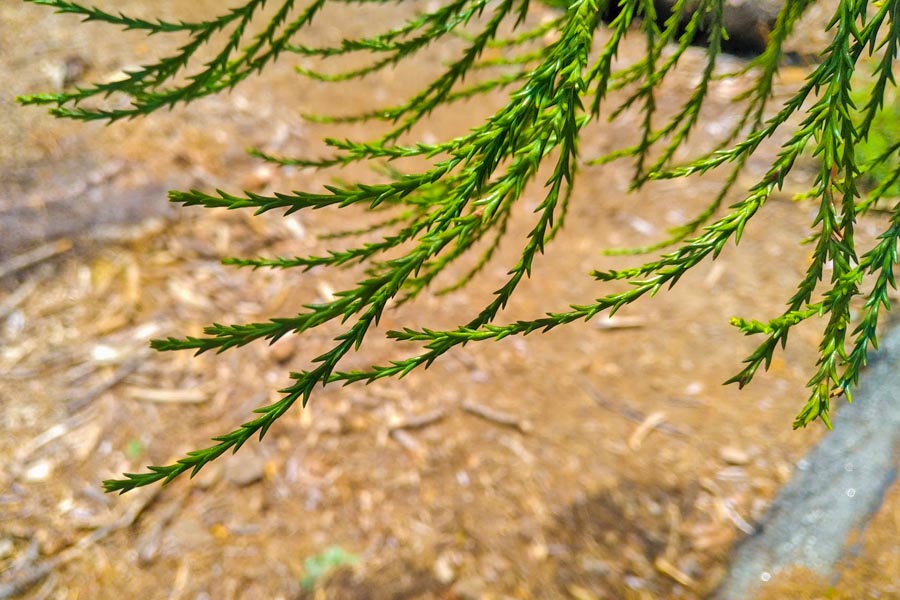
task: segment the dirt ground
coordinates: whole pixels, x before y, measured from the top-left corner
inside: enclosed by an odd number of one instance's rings
[[[209,322],[240,323],[291,313],[352,283],[359,272],[242,272],[219,263],[226,256],[317,254],[340,243],[321,236],[348,227],[347,212],[320,211],[287,217],[166,207],[164,190],[170,187],[237,190],[316,189],[339,174],[270,169],[243,153],[250,145],[285,154],[319,153],[325,128],[302,121],[300,112],[350,113],[407,95],[453,53],[453,45],[432,48],[413,63],[360,84],[326,88],[298,78],[292,57],[232,92],[142,120],[108,126],[53,121],[40,110],[16,108],[11,95],[51,89],[66,77],[97,80],[146,61],[178,43],[111,31],[17,1],[0,4],[0,228],[4,239],[0,264],[38,247],[39,265],[13,271],[0,284],[0,597],[91,598],[704,598],[723,576],[732,544],[754,529],[771,499],[824,429],[790,430],[815,360],[816,327],[802,327],[769,371],[744,390],[722,385],[754,346],[727,324],[730,316],[767,317],[779,313],[805,268],[809,250],[797,244],[808,232],[815,208],[780,194],[767,206],[740,243],[682,280],[675,289],[606,318],[520,339],[465,347],[401,381],[323,390],[280,420],[265,439],[207,467],[195,478],[114,497],[102,494],[101,480],[178,458],[246,420],[328,344],[336,329],[210,356],[151,353],[148,339],[199,333]],[[717,187],[717,178],[660,184],[627,196],[629,164],[583,170],[565,230],[551,246],[500,321],[537,315],[604,294],[587,273],[623,262],[598,254],[604,248],[648,243],[701,208]],[[900,512],[895,490],[833,582],[793,572],[771,598],[900,598]],[[385,316],[382,328],[457,325],[486,304],[514,258],[541,190],[534,188],[520,207],[508,241],[493,266],[472,285],[449,297],[428,297]],[[415,10],[415,3],[379,11],[355,4],[330,11],[312,34],[321,45]],[[443,138],[475,122],[492,108],[482,101],[437,112],[421,135]],[[583,141],[585,155],[627,143],[638,115],[629,114]],[[731,119],[728,82],[715,91],[699,140],[716,135]],[[165,1],[144,8],[153,16],[177,19],[206,14],[220,3]],[[347,366],[377,364],[416,351],[375,339]],[[687,69],[663,97],[674,109],[691,91],[692,73]],[[805,73],[800,66],[787,71],[777,94],[786,95]],[[748,172],[757,175],[777,147],[775,139]],[[878,231],[878,217],[861,225],[861,243]],[[620,55],[630,61],[643,49],[637,37]],[[338,134],[361,137],[362,127],[343,127]],[[135,10],[128,2],[103,2],[102,6]],[[318,572],[329,559],[344,566]],[[803,50],[822,41],[811,32]]]

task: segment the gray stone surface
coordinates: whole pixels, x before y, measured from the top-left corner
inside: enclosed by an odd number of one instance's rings
[[[849,534],[864,528],[881,504],[886,490],[896,480],[900,437],[900,390],[897,385],[897,376],[900,371],[900,327],[895,327],[882,336],[880,350],[870,363],[850,406],[843,407],[834,422],[834,429],[798,465],[794,476],[779,494],[763,522],[759,532],[743,541],[735,551],[730,572],[714,597],[718,600],[744,600],[763,591],[765,582],[784,569],[795,566],[807,568],[825,577],[831,576],[835,563],[844,555]]]

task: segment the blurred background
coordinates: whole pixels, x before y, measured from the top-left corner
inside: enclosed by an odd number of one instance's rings
[[[336,179],[377,178],[363,167],[333,172],[273,168],[245,154],[248,146],[286,155],[321,156],[323,136],[371,138],[368,125],[324,126],[303,121],[302,113],[350,114],[396,103],[422,87],[461,46],[453,42],[429,48],[418,57],[360,82],[329,86],[300,78],[294,66],[322,67],[290,55],[233,91],[134,121],[106,125],[55,120],[40,109],[17,107],[14,96],[102,81],[171,51],[184,41],[117,31],[14,0],[0,6],[0,330],[0,598],[461,598],[705,598],[723,578],[733,544],[756,529],[772,499],[825,428],[791,431],[791,421],[807,397],[804,384],[814,368],[818,329],[805,326],[748,389],[721,386],[755,345],[727,324],[732,315],[761,319],[780,313],[806,266],[808,250],[799,245],[816,210],[784,192],[774,197],[735,247],[689,274],[675,289],[606,317],[533,336],[455,350],[427,370],[398,381],[320,390],[305,409],[296,406],[264,439],[208,466],[195,478],[114,497],[102,494],[101,480],[175,460],[248,419],[329,343],[336,328],[211,356],[151,353],[149,339],[200,334],[206,324],[250,322],[298,313],[304,303],[325,300],[360,277],[360,271],[249,272],[221,265],[222,257],[321,254],[345,242],[322,236],[372,221],[364,212],[325,210],[286,217],[169,206],[167,189],[316,190]],[[581,172],[568,222],[499,322],[591,301],[608,291],[587,273],[624,264],[599,250],[654,242],[706,206],[723,177],[665,182],[628,194],[633,165],[621,162]],[[542,192],[537,184],[523,199],[498,258],[472,285],[447,297],[427,296],[386,315],[381,330],[412,326],[448,327],[465,321],[486,304],[514,261]],[[894,575],[900,571],[900,513],[893,493],[842,572],[837,598],[900,597]],[[335,3],[303,40],[310,45],[338,44],[343,37],[378,31],[426,5],[412,2],[382,7]],[[463,132],[505,102],[498,96],[443,108],[409,139],[443,139]],[[206,18],[223,10],[221,1],[96,2],[103,9],[168,20]],[[700,150],[738,118],[729,100],[743,81],[723,80],[713,91],[695,146]],[[581,145],[588,157],[625,145],[639,128],[639,113],[591,128]],[[706,56],[698,47],[658,99],[664,113],[679,108],[692,91]],[[375,337],[347,366],[366,367],[416,352]],[[791,597],[818,597],[832,584],[802,572],[783,576]],[[806,55],[822,44],[824,7],[793,46]],[[768,141],[731,200],[763,173],[780,141]],[[787,98],[811,67],[786,67],[775,94]],[[644,41],[637,35],[619,51],[622,65],[641,57]],[[860,239],[878,232],[878,219],[860,226]],[[722,57],[722,72],[741,67],[741,58]],[[538,23],[554,9],[537,7],[529,18]],[[800,164],[795,187],[815,171]]]

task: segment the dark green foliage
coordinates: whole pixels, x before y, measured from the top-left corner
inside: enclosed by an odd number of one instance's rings
[[[858,217],[896,188],[898,141],[888,138],[877,147],[865,146],[867,137],[886,117],[881,101],[894,83],[892,70],[900,34],[900,2],[841,1],[828,27],[832,42],[799,91],[781,107],[769,107],[773,83],[782,63],[783,44],[812,0],[786,1],[763,52],[747,66],[756,84],[735,101],[740,121],[717,149],[686,164],[674,164],[674,157],[698,122],[726,36],[723,30],[723,0],[698,0],[690,17],[685,0],[676,4],[670,19],[658,23],[653,0],[622,0],[613,12],[608,0],[568,1],[556,20],[527,29],[528,0],[453,0],[379,34],[326,48],[302,47],[296,34],[313,23],[325,0],[302,6],[282,0],[266,28],[250,37],[245,28],[266,2],[253,0],[202,23],[170,23],[139,20],[60,0],[31,0],[87,19],[161,35],[176,33],[191,38],[178,52],[130,74],[127,79],[68,92],[20,97],[22,104],[50,105],[53,115],[81,120],[130,118],[232,87],[284,53],[327,58],[354,53],[371,54],[370,66],[334,75],[301,70],[300,75],[324,81],[352,79],[393,65],[447,36],[465,40],[461,54],[411,99],[350,118],[317,117],[321,122],[381,120],[392,125],[389,132],[373,140],[327,140],[335,154],[326,160],[257,155],[280,165],[326,166],[409,157],[427,158],[432,166],[417,173],[393,173],[388,183],[333,185],[322,191],[267,195],[172,191],[171,201],[214,208],[297,211],[332,206],[394,207],[382,240],[319,256],[288,258],[235,258],[224,261],[237,266],[286,268],[337,267],[361,262],[367,276],[328,302],[307,306],[300,314],[259,323],[209,326],[203,336],[153,342],[158,350],[222,351],[256,341],[298,335],[332,321],[344,324],[332,348],[315,358],[312,370],[296,373],[276,403],[256,410],[259,416],[173,464],[105,483],[108,491],[125,491],[198,469],[267,429],[298,400],[306,404],[317,384],[365,382],[402,375],[433,361],[457,345],[550,329],[617,309],[671,285],[702,260],[715,258],[762,209],[804,152],[818,159],[818,175],[808,197],[818,204],[812,241],[813,260],[783,314],[767,322],[732,320],[741,331],[764,339],[732,381],[745,386],[799,322],[818,316],[824,323],[818,368],[808,384],[812,394],[794,424],[800,428],[820,417],[827,426],[831,399],[849,394],[876,340],[876,328],[894,282],[900,207],[895,207],[877,246],[860,255],[853,241]],[[634,185],[728,168],[727,183],[705,210],[658,244],[634,252],[674,248],[636,268],[592,273],[599,281],[628,280],[628,289],[531,320],[500,324],[494,321],[564,220],[578,170],[623,157],[635,161]],[[420,342],[422,353],[363,370],[340,370],[341,359],[361,345],[390,302],[414,300],[444,269],[485,239],[483,254],[461,286],[491,259],[525,186],[543,183],[543,200],[534,212],[530,234],[504,284],[475,318],[449,331],[405,329],[388,333],[393,340]],[[478,127],[447,141],[401,146],[397,140],[440,105],[500,89],[509,90],[509,102]],[[635,107],[645,115],[638,143],[605,156],[583,156],[579,151],[580,132],[593,119]],[[657,114],[656,96],[691,44],[702,38],[708,55],[701,82],[680,111],[664,119]],[[800,120],[767,172],[742,200],[725,210],[720,206],[746,162],[766,138]],[[645,37],[647,53],[640,62],[622,68],[615,63],[618,46],[627,35]],[[214,58],[180,84],[171,83],[199,47],[219,44]],[[857,67],[874,64],[871,95],[861,99],[853,94]],[[502,65],[500,76],[473,84],[463,81],[468,71]],[[129,98],[126,108],[85,107],[88,101],[108,96]],[[865,195],[856,183],[866,175],[880,182]],[[481,58],[487,47],[504,48],[503,59]],[[534,42],[553,29],[558,40],[545,46]],[[860,296],[865,304],[851,320],[851,302]],[[534,182],[541,167],[550,169],[549,180]],[[603,14],[616,14],[601,37]],[[511,25],[517,26],[513,37],[502,38]]]

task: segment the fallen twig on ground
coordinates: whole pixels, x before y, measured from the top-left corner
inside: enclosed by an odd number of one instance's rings
[[[161,487],[148,488],[147,493],[128,504],[123,513],[106,525],[102,526],[80,538],[76,543],[59,553],[39,563],[23,567],[22,573],[13,575],[10,581],[0,585],[0,600],[6,600],[23,593],[52,573],[57,568],[81,556],[84,551],[110,534],[121,529],[131,526],[156,499],[159,495]]]
[[[16,288],[12,293],[0,302],[0,320],[4,319],[14,312],[25,300],[27,300],[43,281],[48,278],[48,274],[44,273],[33,277],[27,280]]]
[[[415,438],[403,429],[395,429],[390,431],[390,437],[402,446],[406,450],[416,455],[421,455],[423,451],[421,446],[415,439]]]
[[[131,386],[126,389],[126,394],[133,399],[141,401],[145,401],[159,403],[180,404],[197,404],[205,402],[209,399],[209,394],[203,390],[197,389],[173,389],[151,388],[135,386]]]
[[[402,429],[419,429],[433,424],[443,419],[447,414],[446,410],[440,408],[422,415],[412,416],[406,418],[390,427],[391,432]]]
[[[123,362],[110,377],[90,388],[82,394],[70,400],[67,407],[70,413],[75,412],[88,405],[106,391],[119,384],[127,377],[138,369],[144,362],[151,351],[145,349],[140,351],[134,356]]]
[[[583,391],[600,407],[615,413],[626,419],[640,424],[646,422],[649,417],[638,410],[623,404],[619,405],[614,403],[607,398],[588,382],[582,378],[579,383]],[[659,423],[655,425],[656,430],[669,435],[677,437],[688,437],[688,433],[674,426],[664,423]]]
[[[0,279],[18,271],[37,264],[55,256],[66,252],[73,247],[71,240],[67,239],[62,239],[52,242],[46,243],[2,262],[0,262]]]
[[[658,428],[665,423],[666,415],[664,411],[655,411],[647,416],[637,427],[628,439],[628,446],[633,451],[639,450],[644,440],[653,430]]]
[[[464,400],[461,406],[464,411],[484,419],[503,426],[515,428],[523,434],[527,434],[533,431],[533,426],[528,420],[475,402],[471,400]]]

